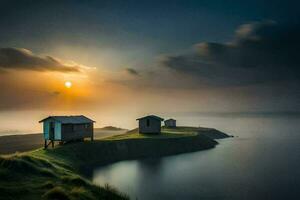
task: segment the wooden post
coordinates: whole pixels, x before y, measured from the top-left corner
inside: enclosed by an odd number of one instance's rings
[[[93,129],[94,125],[95,124],[91,123],[91,130],[92,134],[91,141],[95,140],[94,139],[94,127]]]
[[[52,139],[51,143],[52,141],[52,148],[54,148],[54,141]]]
[[[45,140],[44,143],[44,149],[47,149],[47,140]]]

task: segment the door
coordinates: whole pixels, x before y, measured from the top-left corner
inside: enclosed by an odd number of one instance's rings
[[[54,122],[50,122],[49,138],[50,140],[54,140],[54,135],[55,127],[55,123]]]

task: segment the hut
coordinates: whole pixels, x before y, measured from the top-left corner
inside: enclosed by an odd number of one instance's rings
[[[166,120],[164,121],[165,127],[171,128],[175,128],[176,126],[176,120],[171,118],[171,119]]]
[[[165,120],[164,119],[154,115],[150,115],[140,118],[136,119],[139,121],[139,133],[152,134],[160,134],[161,132],[161,121]]]
[[[82,140],[85,138],[91,138],[92,141],[93,139],[93,125],[94,121],[82,115],[78,115],[80,116],[50,116],[40,121],[39,122],[39,123],[43,123],[43,134],[45,142],[45,149],[51,142],[52,144],[52,148],[54,145],[54,141],[58,141],[62,143],[70,141],[78,140]],[[50,143],[48,144],[47,145],[49,139]]]

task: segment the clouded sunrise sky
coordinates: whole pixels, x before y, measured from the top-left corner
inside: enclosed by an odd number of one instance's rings
[[[132,128],[136,126],[136,118],[148,114],[156,114],[166,118],[198,113],[221,112],[265,112],[300,111],[300,43],[299,4],[294,1],[186,1],[66,1],[0,0],[0,131],[13,131],[17,130],[35,132],[40,130],[39,120],[49,115],[68,115],[83,114],[97,121],[96,127],[111,125]]]

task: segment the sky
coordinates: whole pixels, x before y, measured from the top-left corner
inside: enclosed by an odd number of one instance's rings
[[[149,114],[156,114],[166,118],[173,117],[194,115],[198,113],[271,112],[300,112],[300,71],[299,64],[300,40],[299,3],[295,1],[188,1],[92,1],[0,0],[0,132],[19,131],[35,132],[40,130],[39,120],[50,115],[72,115],[83,114],[97,121],[96,127],[111,125],[132,128],[136,126],[136,118]],[[73,84],[69,88],[64,85],[68,81]]]

